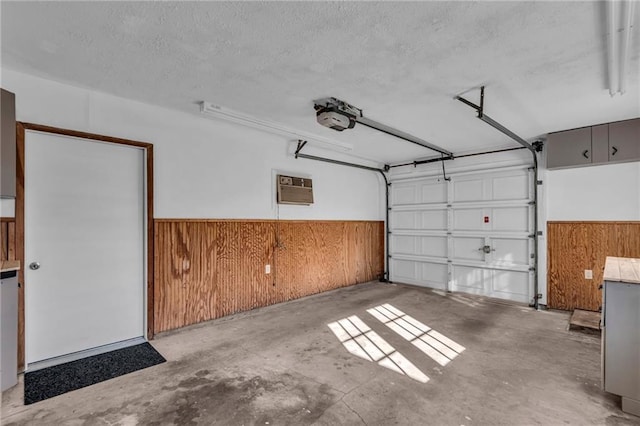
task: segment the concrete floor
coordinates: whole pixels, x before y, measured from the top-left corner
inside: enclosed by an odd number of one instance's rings
[[[152,343],[169,362],[34,404],[23,407],[21,385],[3,394],[2,423],[9,425],[218,425],[344,424],[393,425],[467,425],[591,424],[622,425],[640,424],[640,418],[620,412],[620,399],[600,390],[600,342],[597,336],[568,331],[568,313],[534,311],[525,306],[459,294],[447,295],[408,286],[369,283],[241,314],[158,336]],[[348,353],[326,324],[355,314],[431,379],[424,384]],[[387,302],[466,347],[465,351],[443,368],[365,311]]]

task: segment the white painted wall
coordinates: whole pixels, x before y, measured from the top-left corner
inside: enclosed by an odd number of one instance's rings
[[[194,114],[186,114],[2,69],[2,86],[17,93],[18,120],[151,142],[155,145],[155,217],[214,218],[275,218],[278,214],[274,191],[273,175],[275,170],[310,176],[314,179],[314,194],[316,202],[312,207],[280,205],[279,216],[283,219],[343,219],[382,220],[384,216],[383,186],[375,173],[292,158],[288,141],[281,137],[200,116],[194,104]],[[544,182],[539,189],[539,229],[545,232],[539,240],[539,287],[543,296],[541,303],[546,304],[546,220],[640,220],[640,162],[550,171],[544,169],[544,155],[542,155],[540,177]],[[448,172],[501,167],[530,162],[530,154],[523,150],[503,154],[465,158],[444,163]],[[392,176],[399,177],[433,175],[441,173],[440,163],[393,169]],[[13,203],[1,200],[0,216],[13,216]],[[329,156],[339,158],[341,154],[325,152]]]
[[[546,172],[547,212],[547,220],[552,221],[558,220],[567,221],[587,221],[640,220],[640,162],[604,165],[558,170],[550,170]]]
[[[17,120],[154,143],[155,181],[155,218],[235,218],[258,219],[271,218],[296,219],[359,220],[382,220],[384,216],[383,186],[377,173],[301,159],[297,160],[290,154],[290,141],[285,138],[238,125],[204,117],[199,114],[197,104],[193,106],[194,114],[179,112],[43,79],[10,70],[2,69],[2,87],[16,93]],[[313,177],[315,203],[311,206],[278,206],[275,202],[274,170]],[[3,202],[0,208],[1,215],[12,215],[13,209],[12,203]],[[324,151],[325,156],[341,157],[338,153]]]

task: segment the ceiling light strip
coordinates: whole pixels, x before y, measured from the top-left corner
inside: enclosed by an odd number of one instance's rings
[[[618,92],[618,81],[617,83],[618,74],[616,56],[617,51],[616,46],[617,33],[616,28],[616,12],[617,6],[615,1],[611,0],[606,2],[607,24],[607,30],[608,36],[607,40],[608,52],[608,66],[607,73],[608,71],[609,91],[610,95],[613,96]]]
[[[313,134],[290,128],[283,124],[258,118],[204,101],[200,103],[202,113],[220,119],[239,124],[274,134],[291,137],[297,139],[302,139],[314,144],[322,145],[323,147],[341,151],[350,151],[354,148],[351,144],[334,140]]]
[[[623,21],[623,27],[621,35],[620,63],[619,76],[619,90],[620,94],[624,94],[626,92],[627,78],[627,67],[629,59],[629,54],[631,38],[631,34],[635,1],[623,1],[622,17]]]

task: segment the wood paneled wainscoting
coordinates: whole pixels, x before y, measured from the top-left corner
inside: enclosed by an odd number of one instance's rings
[[[154,312],[156,332],[161,332],[255,308],[282,302],[325,291],[377,279],[384,273],[384,224],[380,221],[309,221],[156,219],[155,224],[155,279]],[[268,264],[271,272],[265,272]]]
[[[9,260],[16,260],[16,233],[15,218],[11,217],[0,217],[0,261]]]
[[[602,284],[605,259],[608,256],[640,258],[640,222],[548,222],[547,244],[548,252],[548,308],[569,310],[578,309],[596,311],[602,306],[602,294],[598,287]],[[593,279],[585,279],[585,270],[593,270]]]

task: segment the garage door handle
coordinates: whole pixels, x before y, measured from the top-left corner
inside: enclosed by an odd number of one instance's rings
[[[585,150],[582,154],[584,158],[589,159],[589,150]]]
[[[493,251],[495,251],[495,249],[490,247],[489,245],[486,245],[478,249],[478,251],[482,251],[486,254],[488,254]]]
[[[611,155],[614,156],[615,156],[618,151],[617,147],[614,146],[612,147],[612,151]]]

